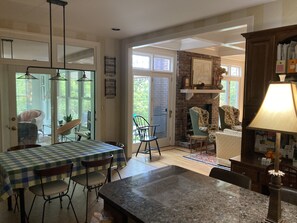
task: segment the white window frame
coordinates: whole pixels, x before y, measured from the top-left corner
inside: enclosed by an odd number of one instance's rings
[[[238,108],[241,112],[240,113],[240,121],[242,117],[243,105],[243,97],[244,91],[243,93],[244,79],[244,70],[245,62],[243,61],[228,60],[222,58],[221,65],[221,66],[225,66],[228,67],[228,72],[232,66],[235,67],[239,67],[240,69],[240,76],[238,77],[229,75],[224,76],[224,80],[228,81],[230,84],[230,81],[238,81],[239,83]],[[228,105],[230,101],[230,98],[229,89],[223,89],[225,90],[227,95],[228,95]]]

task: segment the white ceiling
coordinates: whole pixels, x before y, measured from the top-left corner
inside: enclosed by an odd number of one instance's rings
[[[238,26],[230,27],[227,29],[222,29],[214,31],[181,38],[169,40],[152,44],[148,46],[172,50],[180,50],[210,55],[215,56],[223,57],[223,58],[241,61],[244,61],[245,49],[245,38],[240,34],[247,32],[247,25]]]
[[[68,30],[90,34],[98,36],[121,39],[173,26],[182,24],[249,7],[267,3],[276,0],[148,0],[68,0],[68,4],[66,7],[66,36]],[[225,31],[219,30],[217,31],[168,41],[156,44],[154,46],[168,49],[181,50],[220,56],[227,56],[244,55],[244,40],[240,34],[246,32],[246,27],[240,27]],[[49,5],[46,0],[0,0],[0,19],[4,19],[8,21],[27,23],[35,25],[49,26]],[[53,27],[62,27],[62,7],[53,5],[52,11],[53,15]],[[115,32],[110,29],[115,27],[122,29],[118,32]],[[239,60],[243,60],[243,56],[238,56]]]
[[[68,0],[68,4],[66,7],[66,29],[93,34],[99,36],[117,38],[121,39],[161,29],[172,26],[178,25],[197,20],[210,17],[232,11],[274,1],[275,0]],[[10,20],[48,26],[49,24],[49,4],[44,0],[0,0],[0,19]],[[62,27],[62,8],[54,5],[53,10],[54,26]],[[122,29],[118,32],[110,31],[113,26]]]

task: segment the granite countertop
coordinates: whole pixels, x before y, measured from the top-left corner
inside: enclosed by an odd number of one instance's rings
[[[252,223],[260,222],[264,221],[268,210],[268,197],[264,195],[238,187],[222,181],[212,178],[175,166],[168,166],[142,174],[104,185],[99,192],[102,198],[115,206],[132,219],[140,222],[153,223],[195,222],[224,222],[228,223],[239,222],[243,223],[247,222]],[[285,222],[297,222],[297,206],[282,202],[282,215]]]

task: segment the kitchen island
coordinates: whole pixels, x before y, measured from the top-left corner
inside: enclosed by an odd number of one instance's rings
[[[247,222],[251,223],[262,222],[264,221],[268,211],[268,197],[264,195],[248,190],[239,187],[177,166],[168,166],[145,173],[107,184],[102,187],[99,192],[100,196],[104,199],[104,209],[111,214],[115,222],[119,223],[124,222],[169,223],[206,222],[224,222],[228,223],[239,222],[243,223]],[[282,202],[282,214],[284,222],[297,222],[297,206]]]

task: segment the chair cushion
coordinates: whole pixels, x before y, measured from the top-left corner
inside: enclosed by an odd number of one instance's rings
[[[65,181],[61,180],[56,180],[58,181],[54,181],[46,183],[43,184],[44,191],[44,195],[47,196],[55,195],[56,194],[66,191],[68,187],[68,185]],[[42,188],[41,184],[40,184],[33,186],[28,189],[34,194],[38,196],[43,196],[42,192]]]
[[[103,184],[105,183],[106,177],[103,173],[97,172],[92,172],[88,174],[88,186],[91,186]],[[81,185],[86,186],[87,186],[86,178],[86,174],[80,174],[82,175],[73,176],[71,179],[75,182]]]
[[[29,111],[22,112],[19,116],[20,120],[18,121],[30,121],[35,118],[39,116],[40,116],[41,112],[38,110],[27,110]]]

